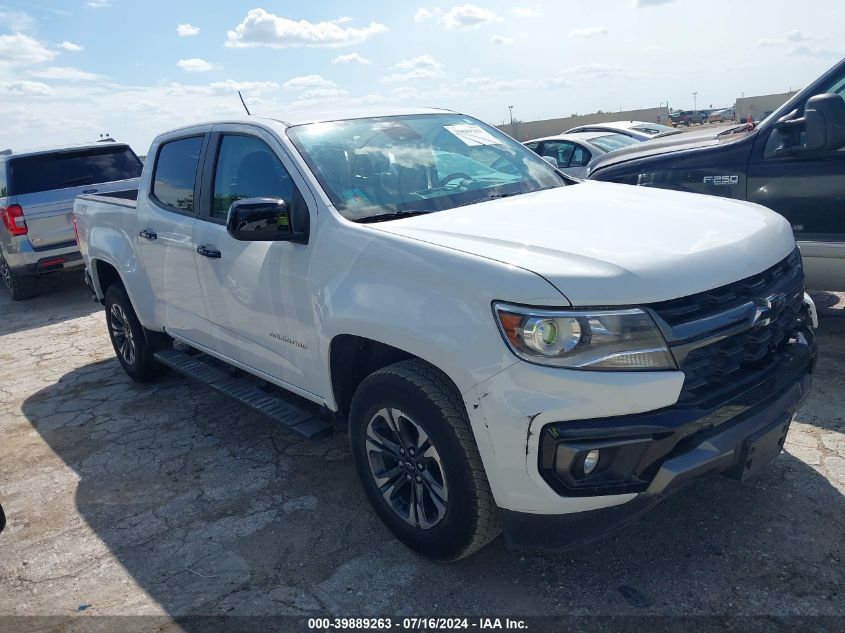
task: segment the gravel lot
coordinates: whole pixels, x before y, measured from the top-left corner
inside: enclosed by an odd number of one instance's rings
[[[791,430],[786,450],[762,477],[742,485],[720,478],[694,484],[627,529],[596,546],[564,554],[509,552],[501,539],[475,557],[452,565],[434,564],[418,557],[395,542],[370,510],[355,476],[343,433],[319,442],[304,442],[210,391],[173,375],[149,387],[132,384],[114,359],[100,306],[91,302],[76,275],[53,278],[51,293],[18,305],[0,293],[0,499],[10,522],[0,537],[0,615],[159,615],[171,618],[188,614],[331,615],[627,615],[716,614],[845,616],[844,567],[845,491],[845,295],[817,294],[822,316],[819,338],[822,354],[814,388]]]

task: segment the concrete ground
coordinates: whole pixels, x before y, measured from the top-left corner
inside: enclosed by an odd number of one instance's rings
[[[77,277],[58,277],[44,296],[17,305],[0,292],[0,501],[8,514],[8,526],[0,536],[0,615],[160,615],[169,618],[190,614],[348,615],[363,614],[426,615],[664,615],[669,614],[844,615],[845,453],[845,295],[817,294],[823,312],[819,337],[821,356],[815,385],[790,432],[786,450],[761,477],[743,485],[720,478],[697,483],[667,501],[636,524],[595,546],[564,554],[510,552],[500,539],[472,558],[448,566],[421,559],[397,543],[371,512],[357,481],[343,434],[315,443],[300,440],[211,391],[173,375],[149,387],[132,383],[118,365],[108,340],[101,307],[91,302]]]

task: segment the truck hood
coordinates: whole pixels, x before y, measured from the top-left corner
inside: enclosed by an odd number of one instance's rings
[[[619,149],[599,157],[590,166],[590,174],[608,166],[652,156],[674,152],[693,150],[706,147],[736,142],[750,137],[748,132],[741,132],[728,135],[718,136],[728,128],[719,128],[714,130],[707,129],[702,131],[686,132],[653,139]]]
[[[688,193],[599,182],[584,183],[501,199],[429,214],[369,225],[377,230],[465,252],[531,271],[547,279],[575,306],[630,305],[674,299],[724,285],[761,272],[787,256],[796,247],[790,226],[782,217],[761,206],[745,202]]]

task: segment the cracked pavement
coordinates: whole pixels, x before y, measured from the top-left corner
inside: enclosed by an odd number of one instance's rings
[[[9,522],[0,539],[0,615],[147,615],[418,615],[639,615],[694,614],[845,615],[842,536],[845,532],[845,295],[819,294],[821,355],[814,387],[791,429],[785,452],[761,476],[743,485],[721,478],[694,483],[634,524],[601,543],[568,553],[511,552],[500,539],[476,556],[452,565],[434,564],[415,555],[394,541],[372,512],[356,480],[344,433],[316,443],[302,440],[210,390],[173,374],[152,385],[133,384],[113,357],[101,307],[91,302],[77,275],[52,278],[43,296],[16,305],[0,292],[0,498]]]

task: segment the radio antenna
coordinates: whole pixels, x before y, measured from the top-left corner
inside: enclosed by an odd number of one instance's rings
[[[237,93],[244,108],[248,116],[252,116],[245,102],[240,90],[238,90]]]

